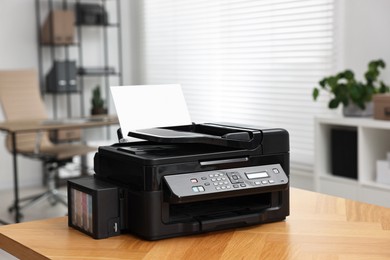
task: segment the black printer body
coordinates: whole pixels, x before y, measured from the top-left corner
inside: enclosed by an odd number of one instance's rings
[[[195,124],[191,125],[148,129],[130,132],[129,136],[146,140],[127,143],[118,143],[111,146],[99,147],[94,159],[94,187],[115,187],[115,195],[110,203],[118,205],[110,205],[111,216],[105,216],[107,223],[100,221],[97,211],[90,212],[90,222],[94,224],[94,229],[99,230],[99,225],[108,226],[115,224],[115,229],[99,233],[83,230],[82,225],[74,225],[71,219],[77,203],[69,203],[69,225],[97,238],[101,238],[127,232],[148,240],[154,240],[177,236],[194,234],[284,220],[289,214],[289,137],[288,132],[282,129],[257,129],[239,126],[219,124]],[[76,188],[85,191],[80,183],[75,182]],[[98,202],[91,202],[92,207],[98,207]],[[72,195],[68,185],[70,200],[74,199]]]

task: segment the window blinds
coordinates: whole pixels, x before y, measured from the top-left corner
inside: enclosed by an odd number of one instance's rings
[[[143,63],[142,80],[144,84],[181,83],[193,122],[232,122],[263,127],[279,127],[287,129],[290,134],[290,148],[292,167],[296,166],[301,171],[310,171],[313,165],[314,135],[313,116],[328,113],[326,98],[314,103],[311,96],[312,90],[319,80],[333,71],[335,64],[334,15],[334,4],[332,0],[310,0],[306,1],[288,0],[143,0],[142,4],[142,48],[141,59]]]

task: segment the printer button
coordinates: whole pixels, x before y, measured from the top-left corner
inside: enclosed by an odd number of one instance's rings
[[[231,172],[226,175],[229,177],[231,183],[233,184],[238,183],[242,183],[243,181],[241,177],[238,172]]]
[[[268,181],[264,180],[263,182],[262,180],[262,184],[268,184]]]
[[[218,182],[216,182],[215,181],[214,186],[217,186],[218,184]]]
[[[215,182],[217,180],[214,178],[212,178],[211,181]]]
[[[233,187],[235,188],[239,188],[239,185],[238,184],[234,184]]]
[[[218,186],[217,188],[216,186],[216,190],[220,190],[222,188]]]
[[[255,185],[260,185],[262,183],[259,181],[255,181],[255,183],[254,181]]]
[[[205,182],[204,184],[205,186],[209,186],[211,184],[209,182]]]
[[[246,187],[246,185],[244,184],[240,184],[241,187]]]
[[[207,180],[207,177],[201,177],[202,180]]]
[[[201,192],[204,192],[205,190],[203,186],[198,186],[198,190]]]
[[[195,193],[199,192],[199,190],[197,186],[192,186],[192,188],[193,192],[197,192]]]
[[[276,181],[273,180],[269,180],[269,183],[272,184]]]
[[[193,179],[190,179],[191,183],[197,183],[199,181],[195,178],[191,178]]]
[[[280,173],[278,172],[280,171],[276,168],[273,168],[272,171],[276,174]]]

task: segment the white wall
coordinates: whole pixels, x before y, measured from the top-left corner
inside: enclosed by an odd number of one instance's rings
[[[362,80],[364,72],[367,70],[367,65],[370,60],[382,58],[386,64],[386,68],[383,72],[383,78],[386,83],[390,85],[390,32],[389,28],[390,24],[390,1],[386,0],[341,0],[342,10],[342,25],[343,29],[340,33],[342,47],[340,55],[342,59],[340,66],[343,68],[350,68],[355,72],[356,78]]]
[[[1,1],[0,14],[0,69],[10,69],[33,68],[37,68],[37,46],[35,20],[35,1],[11,0]],[[8,188],[12,187],[13,178],[12,171],[12,158],[9,152],[5,150],[5,134],[1,131],[0,136],[0,189]],[[23,185],[41,182],[40,163],[22,158],[19,160],[20,184]],[[0,115],[0,121],[4,120],[2,112]]]
[[[37,46],[35,20],[35,1],[11,0],[1,1],[0,14],[0,69],[29,68],[37,66]]]
[[[35,5],[35,1],[31,0],[2,0],[0,6],[0,70],[14,69],[33,68],[38,69],[37,37]],[[134,17],[131,13],[136,13],[137,4],[138,0],[126,1],[128,0],[121,0],[121,7],[122,28],[123,66],[123,83],[126,85],[133,84],[133,78],[137,73],[137,59],[133,57],[132,50],[137,38],[130,37],[133,33],[136,23],[133,21]],[[40,185],[42,176],[41,173],[41,165],[39,161],[36,161],[18,156],[19,176],[19,183],[21,187]],[[4,144],[5,140],[5,134],[0,131],[0,189],[9,189],[13,187],[12,162],[12,158],[9,152],[5,148]],[[50,115],[52,110],[50,98],[44,97]],[[86,131],[86,135],[100,136],[96,132],[90,131]],[[5,119],[0,108],[0,122]],[[86,97],[85,104],[89,105],[89,97]]]

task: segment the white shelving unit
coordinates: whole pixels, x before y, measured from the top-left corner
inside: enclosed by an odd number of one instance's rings
[[[390,207],[390,185],[382,184],[376,182],[376,161],[385,159],[387,154],[390,150],[390,121],[375,120],[370,118],[349,118],[341,117],[315,118],[315,156],[314,177],[315,187],[317,191],[329,194],[375,204],[383,206]],[[331,173],[331,129],[337,127],[348,127],[357,128],[358,144],[357,148],[358,152],[358,176],[357,180],[336,176]]]

